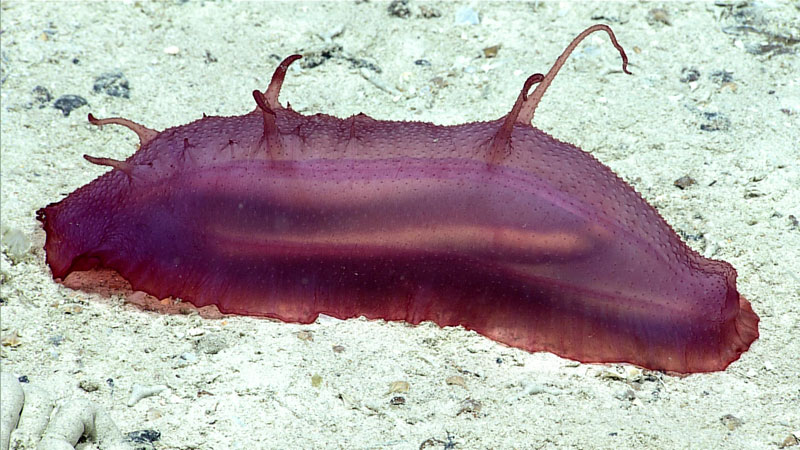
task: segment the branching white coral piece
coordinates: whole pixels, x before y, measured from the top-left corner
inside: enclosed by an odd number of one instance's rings
[[[128,398],[127,406],[132,407],[142,399],[148,397],[159,394],[161,392],[169,388],[165,385],[157,385],[145,386],[137,384],[133,386],[129,400]]]
[[[23,386],[15,376],[3,372],[0,376],[0,409],[3,413],[0,417],[0,450],[17,449],[30,449],[34,447],[38,450],[72,450],[80,438],[84,436],[95,442],[101,450],[130,450],[130,447],[105,410],[85,399],[76,399],[68,401],[60,406],[53,413],[54,403],[49,393],[34,386]]]

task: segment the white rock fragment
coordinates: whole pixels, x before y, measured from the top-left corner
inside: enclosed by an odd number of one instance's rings
[[[48,392],[38,387],[30,385],[21,385],[25,395],[24,400],[25,404],[22,410],[16,430],[12,433],[10,447],[14,449],[34,448],[44,434],[50,420],[50,416],[55,406],[54,400]]]
[[[127,406],[130,407],[134,406],[137,403],[144,398],[160,394],[162,392],[169,388],[165,385],[158,385],[144,386],[136,383],[133,387],[129,398],[127,402]]]
[[[524,388],[519,392],[506,397],[505,401],[510,403],[511,402],[516,401],[528,395],[536,395],[544,393],[552,395],[560,395],[566,392],[561,389],[550,387],[542,384],[531,382],[524,385]]]
[[[2,242],[3,249],[10,258],[16,263],[24,259],[31,247],[31,242],[29,237],[20,230],[3,226],[2,228],[0,242]]]
[[[454,22],[457,25],[476,25],[480,23],[479,15],[473,8],[466,6],[462,7],[455,13]]]
[[[43,438],[37,446],[37,450],[72,450],[81,437],[85,437],[95,442],[101,450],[130,450],[130,446],[124,441],[122,435],[105,410],[84,399],[76,399],[62,405],[56,410],[45,431]]]
[[[2,403],[2,408],[0,408],[0,450],[8,450],[11,431],[17,427],[24,401],[24,393],[20,384],[14,376],[8,373],[2,373],[0,380],[0,400]]]
[[[95,443],[100,450],[127,450],[131,449],[105,410],[87,400],[82,399],[70,400],[54,410],[54,403],[50,394],[43,389],[28,385],[22,385],[13,375],[3,372],[0,376],[0,425],[0,450],[17,449],[57,450],[73,450],[80,439],[84,438]]]

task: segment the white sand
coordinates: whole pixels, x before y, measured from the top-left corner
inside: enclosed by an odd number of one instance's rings
[[[461,4],[435,4],[442,18],[418,19],[419,3],[411,2],[412,18],[389,17],[386,2],[307,3],[149,2],[89,3],[2,2],[2,224],[32,239],[33,249],[16,262],[2,253],[2,337],[19,332],[19,346],[2,346],[2,370],[25,376],[62,398],[85,397],[108,409],[122,432],[151,428],[161,432],[160,449],[343,448],[418,449],[429,438],[427,448],[446,448],[449,435],[456,448],[774,448],[800,427],[800,233],[789,216],[800,217],[800,65],[797,54],[750,54],[746,50],[765,36],[724,34],[744,9],[695,3],[593,5],[472,3],[482,19],[479,25],[455,26],[452,20]],[[124,159],[135,150],[136,135],[120,127],[92,128],[85,115],[123,116],[157,129],[186,123],[207,114],[236,115],[253,110],[252,90],[265,88],[280,57],[330,46],[319,36],[343,29],[333,40],[346,54],[372,62],[383,70],[373,75],[398,95],[380,90],[343,59],[331,59],[316,68],[290,71],[280,98],[302,113],[322,112],[342,117],[361,112],[379,119],[418,120],[449,124],[498,118],[510,108],[527,74],[546,71],[575,34],[597,21],[609,23],[630,55],[634,76],[621,75],[619,57],[602,34],[593,36],[577,50],[544,98],[533,125],[593,153],[639,190],[677,230],[703,238],[688,241],[697,250],[732,263],[739,272],[739,287],[761,317],[761,339],[725,372],[679,378],[662,375],[638,384],[596,376],[616,366],[581,365],[552,356],[510,349],[465,330],[352,320],[301,326],[243,317],[212,320],[193,315],[160,315],[130,306],[120,297],[107,298],[68,289],[54,283],[44,262],[43,233],[33,212],[99,176],[105,169],[83,161],[82,154]],[[770,3],[771,8],[746,10],[752,25],[800,38],[797,6]],[[90,104],[65,117],[50,106],[40,109],[31,92],[39,84],[54,95],[81,94]],[[130,100],[92,92],[94,78],[112,70],[121,70],[131,85]],[[133,385],[166,384],[171,390],[126,406]],[[648,21],[648,10],[660,5],[668,11],[672,25]],[[723,130],[703,131],[704,113],[719,113]],[[699,70],[695,84],[680,81],[683,67]],[[681,191],[672,182],[687,174],[698,183]],[[408,393],[389,393],[393,381],[409,382]],[[502,44],[496,58],[484,59],[482,48]],[[480,411],[460,413],[467,398],[480,403]],[[742,421],[732,431],[722,422],[726,414]],[[722,70],[732,73],[727,85],[711,76]],[[85,393],[79,382],[94,381],[101,388]],[[444,383],[458,374],[467,387]],[[404,396],[406,405],[390,406],[391,397]],[[313,341],[297,338],[300,330],[311,331]],[[216,343],[223,348],[216,354],[203,350]],[[417,59],[429,60],[430,68],[413,64]],[[178,46],[177,55],[164,53],[168,46]],[[312,387],[313,375],[321,376],[321,385]]]

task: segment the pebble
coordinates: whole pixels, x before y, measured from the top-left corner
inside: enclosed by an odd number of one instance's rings
[[[410,384],[408,382],[404,381],[395,381],[390,384],[389,393],[396,393],[398,392],[403,393],[408,392],[410,388]]]
[[[685,83],[694,82],[698,80],[701,76],[700,71],[695,68],[688,68],[684,67],[681,71],[680,81]]]
[[[566,392],[561,389],[547,386],[533,382],[528,382],[521,391],[511,394],[504,399],[508,403],[516,401],[526,396],[531,395],[547,394],[552,395],[560,395]]]
[[[160,409],[156,408],[149,408],[145,416],[147,420],[152,421],[159,419],[163,417],[163,413]]]
[[[122,72],[116,71],[118,72],[109,72],[101,74],[100,76],[96,78],[93,87],[93,91],[97,93],[105,92],[109,96],[128,98],[130,97],[130,89],[128,80],[124,76]]]
[[[482,403],[480,401],[468,398],[461,402],[459,411],[457,412],[456,416],[460,415],[463,413],[470,413],[476,416],[481,411],[482,407]]]
[[[185,352],[179,356],[176,366],[179,368],[188,366],[197,362],[198,358],[196,354],[192,352]]]
[[[795,435],[791,434],[790,433],[783,441],[779,446],[779,448],[785,448],[790,447],[797,446],[800,442]]]
[[[5,248],[5,253],[11,258],[12,262],[17,263],[23,260],[31,247],[31,240],[21,231],[14,228],[3,228],[2,244]]]
[[[419,16],[423,18],[436,18],[441,17],[441,13],[438,9],[428,6],[424,5],[420,5],[419,8],[420,11]]]
[[[313,335],[311,331],[309,331],[304,330],[296,333],[297,338],[304,341],[311,342],[313,341]]]
[[[691,177],[687,175],[684,175],[674,181],[673,185],[683,190],[695,184],[696,184],[696,180]]]
[[[162,434],[158,431],[150,429],[146,429],[144,430],[140,430],[134,431],[127,433],[126,438],[131,442],[143,444],[152,443],[160,440]]]
[[[616,365],[618,366],[604,367],[598,375],[602,379],[633,381],[635,381],[642,378],[642,370],[634,366],[626,365]]]
[[[22,342],[21,337],[18,330],[15,330],[10,333],[4,336],[0,340],[2,346],[11,347],[16,347],[20,346]]]
[[[729,119],[720,113],[712,112],[706,112],[702,114],[707,122],[700,125],[701,130],[710,132],[715,131],[728,131],[731,123]]]
[[[40,109],[45,107],[52,100],[52,96],[50,92],[45,87],[41,86],[37,86],[31,91],[34,97],[34,101],[39,104]]]
[[[208,335],[200,338],[197,342],[196,346],[197,350],[210,355],[216,354],[225,349],[228,345],[226,341],[223,337],[216,335]]]
[[[633,390],[629,389],[625,389],[623,390],[618,392],[613,396],[616,398],[620,400],[627,401],[632,401],[636,399],[636,396]]]
[[[176,55],[180,52],[180,48],[178,46],[172,45],[165,48],[163,49],[164,53],[171,55]]]
[[[88,380],[84,379],[79,382],[79,387],[86,392],[94,392],[98,390],[100,386],[96,381]]]
[[[672,25],[669,14],[665,9],[659,8],[652,8],[648,13],[647,22],[651,25],[658,23],[666,25]]]
[[[455,18],[454,23],[457,25],[476,25],[480,23],[479,15],[473,8],[469,7],[461,7],[455,14]]]
[[[742,420],[730,414],[726,414],[719,419],[725,427],[730,430],[733,431],[744,423]]]
[[[411,16],[411,11],[408,5],[408,0],[392,0],[387,9],[389,15],[396,17],[403,18],[407,18]]]
[[[466,384],[464,378],[460,376],[449,376],[445,381],[447,385],[455,385],[460,386],[466,389]]]
[[[201,336],[205,334],[205,330],[202,328],[198,327],[194,327],[187,330],[187,335],[189,336],[196,337]]]
[[[83,97],[76,95],[65,95],[60,97],[54,102],[53,107],[62,111],[62,112],[65,117],[69,115],[72,111],[83,106],[87,105],[88,103]]]
[[[499,45],[496,45],[484,48],[483,51],[484,57],[489,58],[493,58],[497,56],[498,52],[501,47],[501,45],[497,44]]]

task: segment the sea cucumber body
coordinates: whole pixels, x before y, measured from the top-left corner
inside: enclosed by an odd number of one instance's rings
[[[361,316],[419,323],[428,319],[442,326],[464,326],[498,341],[531,351],[544,350],[585,362],[624,361],[651,368],[681,372],[720,371],[747,349],[757,334],[757,317],[735,288],[736,271],[727,263],[705,259],[687,247],[651,206],[593,156],[527,125],[513,127],[508,156],[497,164],[486,164],[486,149],[503,120],[446,127],[423,123],[378,121],[362,115],[341,119],[323,115],[305,116],[284,108],[274,111],[278,146],[269,147],[261,111],[235,117],[209,117],[161,132],[127,160],[129,171],[114,169],[66,198],[38,212],[47,233],[47,260],[56,278],[65,278],[70,272],[100,266],[117,270],[135,288],[159,297],[177,296],[198,306],[216,304],[222,312],[264,316],[309,324],[321,313],[344,319]]]

